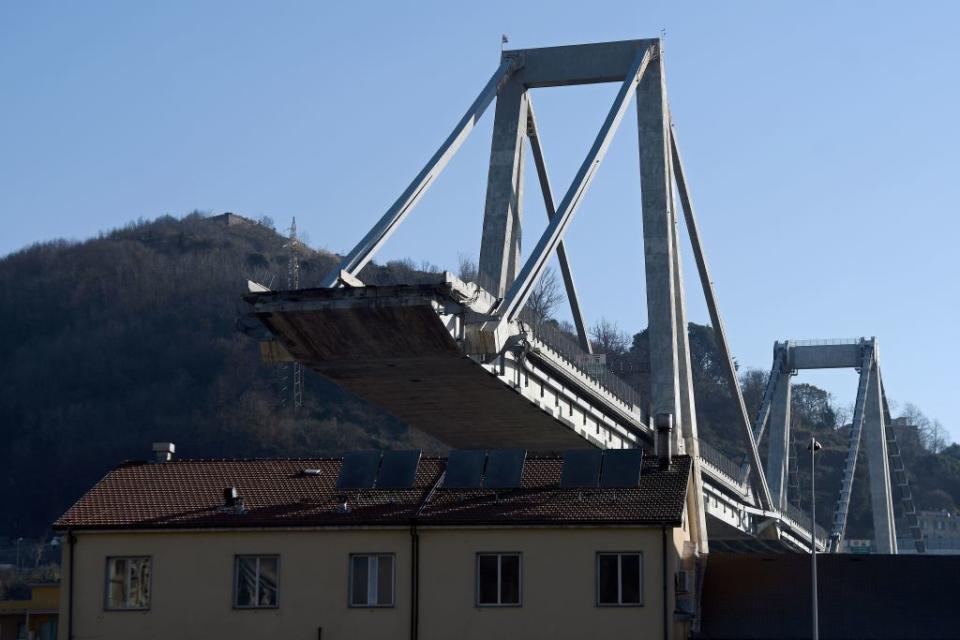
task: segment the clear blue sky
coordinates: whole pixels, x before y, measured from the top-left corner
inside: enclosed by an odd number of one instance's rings
[[[768,368],[774,339],[879,336],[887,394],[898,403],[914,402],[960,438],[956,393],[957,231],[960,82],[960,5],[949,2],[633,2],[162,2],[6,2],[0,6],[0,255],[54,236],[82,239],[137,218],[202,210],[271,216],[283,227],[294,214],[314,245],[345,252],[384,211],[440,143],[497,65],[501,32],[509,35],[512,48],[666,35],[666,63],[671,102],[733,351],[741,364]],[[627,118],[567,238],[589,320],[606,316],[632,332],[645,326],[635,120]],[[454,269],[458,253],[478,254],[491,112],[428,196],[378,258],[414,257]],[[555,188],[564,191],[602,120],[616,86],[537,90],[534,96]],[[852,371],[798,377],[827,386],[841,403],[852,403],[857,381]],[[530,171],[525,246],[532,247],[545,219]],[[689,260],[686,269],[692,321],[708,321]]]

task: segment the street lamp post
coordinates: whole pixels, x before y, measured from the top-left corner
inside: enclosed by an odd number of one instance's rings
[[[817,559],[815,509],[815,453],[822,448],[822,446],[812,435],[807,449],[811,452],[811,512],[810,531],[811,553],[812,579],[812,636],[813,640],[818,640],[819,636],[818,629],[818,605],[817,582]]]

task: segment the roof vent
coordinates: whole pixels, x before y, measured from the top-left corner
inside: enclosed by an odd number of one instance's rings
[[[240,495],[236,487],[228,487],[223,489],[223,495],[224,501],[223,510],[238,513],[245,513],[244,500]]]
[[[175,450],[175,445],[171,442],[154,442],[152,445],[152,449],[155,455],[155,462],[163,463],[171,461]]]

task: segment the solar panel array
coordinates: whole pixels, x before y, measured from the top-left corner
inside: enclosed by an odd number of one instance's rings
[[[596,449],[577,449],[564,451],[561,475],[561,487],[597,487],[599,482],[603,451]]]
[[[337,488],[346,489],[373,488],[382,455],[381,450],[365,451],[352,452],[344,455],[340,473],[336,484]]]
[[[627,487],[638,486],[641,473],[643,454],[643,449],[611,449],[605,450],[587,449],[564,451],[560,487]]]
[[[526,451],[519,449],[512,449],[508,450],[490,450],[487,455],[487,461],[483,481],[483,487],[497,489],[516,488],[520,486],[521,482],[523,467],[526,455]]]
[[[416,478],[417,469],[421,456],[421,450],[401,450],[397,451],[385,451],[383,457],[376,483],[377,488],[391,488],[398,489],[411,488]]]
[[[403,489],[412,488],[416,478],[417,469],[421,456],[421,450],[387,451],[373,450],[354,452],[344,455],[340,472],[335,486],[340,489],[369,489],[374,487],[388,489]]]
[[[503,489],[520,488],[526,451],[521,449],[507,449],[503,450],[454,450],[449,453],[443,487],[463,489],[468,488]]]
[[[486,452],[482,450],[452,450],[448,457],[444,486],[450,488],[480,488],[486,459]]]
[[[560,487],[627,487],[638,486],[641,474],[643,449],[578,449],[564,451]],[[502,489],[519,488],[521,484],[526,451],[521,449],[496,449],[492,450],[452,450],[448,457],[443,487],[463,489],[473,488]],[[362,489],[366,488],[403,489],[413,488],[422,451],[418,450],[385,451],[374,450],[347,453],[344,457],[336,487],[342,489]]]
[[[641,472],[643,449],[610,449],[603,452],[603,461],[600,479],[600,487],[625,487],[638,486]]]

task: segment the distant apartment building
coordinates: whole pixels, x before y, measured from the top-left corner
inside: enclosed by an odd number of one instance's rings
[[[960,555],[960,513],[952,512],[945,510],[920,510],[917,514],[926,547],[926,552],[930,554],[949,555]],[[899,553],[916,553],[911,538],[907,537],[898,541]],[[910,533],[905,522],[897,521],[897,533]]]
[[[905,417],[899,417],[892,420],[890,425],[901,448],[908,447],[915,450],[920,448],[920,443],[919,430],[916,424],[911,423],[909,418]]]
[[[454,452],[449,459],[394,452],[305,460],[195,460],[125,463],[109,473],[54,524],[65,537],[59,638],[292,638],[333,640],[347,638],[457,639],[520,638],[688,637],[695,611],[697,584],[688,514],[691,461],[686,455],[663,460],[634,450],[624,453],[591,451],[565,456],[517,456],[515,452]]]

